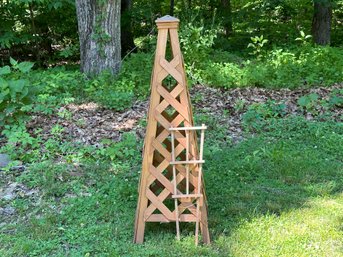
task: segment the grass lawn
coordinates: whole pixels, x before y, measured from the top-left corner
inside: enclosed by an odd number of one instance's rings
[[[194,224],[182,224],[182,241],[175,241],[175,224],[147,224],[144,244],[138,245],[132,244],[140,165],[142,142],[137,142],[130,133],[124,137],[119,148],[113,147],[115,155],[114,160],[100,159],[84,146],[59,145],[60,156],[73,153],[71,161],[59,162],[49,159],[32,163],[27,171],[17,176],[6,173],[10,180],[26,185],[28,189],[34,189],[40,191],[36,197],[18,197],[11,201],[1,200],[0,206],[10,206],[16,209],[16,217],[1,223],[0,230],[0,256],[7,256],[331,256],[343,256],[343,130],[342,123],[326,121],[308,121],[300,117],[287,117],[289,118],[270,120],[252,132],[247,132],[244,140],[236,144],[223,140],[225,136],[222,129],[212,119],[207,136],[205,157],[207,161],[204,168],[209,210],[209,224],[212,241],[210,246],[194,246]]]

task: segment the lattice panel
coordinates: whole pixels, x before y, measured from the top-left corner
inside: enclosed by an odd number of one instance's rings
[[[144,234],[145,222],[175,222],[176,218],[175,207],[168,203],[174,191],[172,169],[170,164],[171,160],[171,145],[169,128],[174,127],[193,126],[193,120],[190,100],[186,82],[184,66],[177,33],[178,25],[179,21],[172,17],[166,16],[157,20],[158,32],[157,47],[151,85],[151,94],[147,129],[144,147],[141,179],[139,189],[139,197],[137,207],[134,242],[139,243],[143,242]],[[182,222],[194,222],[196,219],[196,208],[194,202],[186,198],[184,199],[179,199],[179,220]],[[202,184],[201,188],[204,196],[201,201],[200,206],[200,226],[203,236],[204,243],[210,243],[207,222],[207,210],[204,186]],[[177,160],[185,160],[186,141],[184,132],[175,131],[175,155]],[[177,187],[181,192],[184,188],[186,173],[186,168],[182,165],[177,165]],[[198,165],[193,165],[190,169],[190,190],[195,192],[198,186],[197,179]],[[190,137],[190,158],[197,158],[198,154],[196,134]],[[166,61],[166,51],[168,36],[172,52],[172,60]]]

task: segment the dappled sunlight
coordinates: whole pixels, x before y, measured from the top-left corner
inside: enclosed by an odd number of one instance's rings
[[[81,110],[94,111],[98,110],[100,108],[99,104],[92,102],[88,102],[90,103],[85,103],[78,105],[73,103],[71,104],[66,105],[66,108],[70,110],[71,111],[79,111]]]

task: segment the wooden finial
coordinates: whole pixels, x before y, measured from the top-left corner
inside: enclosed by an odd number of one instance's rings
[[[167,15],[160,18],[159,18],[155,21],[157,25],[158,29],[165,28],[175,28],[177,29],[179,25],[179,19],[176,18],[169,15]]]

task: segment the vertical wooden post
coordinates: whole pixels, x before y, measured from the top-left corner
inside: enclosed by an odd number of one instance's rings
[[[184,64],[177,32],[180,20],[170,16],[165,16],[156,20],[158,31],[157,46],[151,83],[151,93],[147,127],[144,144],[142,170],[139,188],[139,195],[136,213],[134,243],[142,243],[144,239],[145,222],[175,222],[179,218],[179,222],[196,222],[196,207],[185,199],[180,199],[179,207],[171,210],[166,203],[171,197],[175,190],[171,176],[173,171],[170,163],[172,159],[171,145],[169,129],[185,126],[193,126],[193,119],[189,94],[187,87]],[[175,131],[173,137],[175,141],[174,150],[175,158],[185,158],[184,152],[186,147],[190,149],[187,158],[197,159],[199,155],[197,145],[197,140],[195,136],[184,138],[180,131]],[[188,171],[181,165],[175,165],[176,185],[187,179],[192,186],[193,193],[197,193],[198,185],[198,178],[195,174],[199,172],[196,166]],[[205,190],[203,182],[201,188],[203,196],[200,200],[200,226],[204,243],[210,243],[207,219],[207,208]],[[172,53],[171,61],[166,61],[166,54],[168,35]],[[183,214],[187,209],[191,214]],[[171,80],[175,82],[169,85]]]

